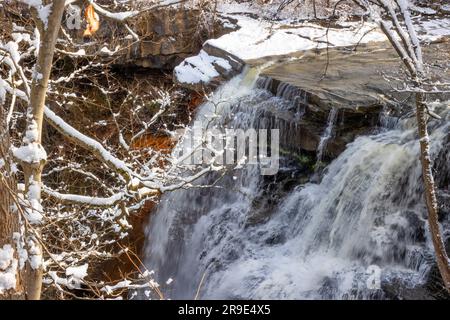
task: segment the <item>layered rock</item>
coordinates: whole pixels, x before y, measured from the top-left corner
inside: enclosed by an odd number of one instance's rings
[[[409,114],[414,110],[414,102],[410,94],[401,91],[402,81],[394,78],[402,79],[401,62],[394,50],[388,47],[379,46],[356,52],[346,49],[325,51],[309,54],[300,59],[277,64],[263,71],[260,77],[259,86],[282,98],[295,103],[290,113],[276,116],[297,124],[298,132],[290,132],[292,144],[297,143],[301,149],[308,151],[318,151],[322,146],[325,157],[334,158],[344,150],[347,143],[353,141],[356,136],[369,133],[378,127],[386,125],[382,120],[394,116]],[[446,54],[442,50],[448,46],[447,42],[425,47],[425,54],[435,65],[429,68],[444,78],[450,75],[442,75],[442,68],[445,64]],[[323,138],[327,138],[326,145],[320,145]],[[333,119],[329,119],[333,111],[335,114]]]
[[[93,39],[83,38],[82,30],[76,29],[68,30],[72,39],[79,43],[84,43],[85,53],[91,55],[99,55],[103,62],[109,62],[119,65],[171,70],[187,57],[197,54],[202,47],[203,42],[212,37],[218,37],[237,28],[232,18],[209,14],[198,10],[179,7],[168,7],[160,9],[146,11],[127,22],[130,28],[140,39],[136,40],[123,23],[106,18],[100,17],[100,29],[94,34]]]
[[[197,53],[206,39],[223,35],[225,33],[233,30],[233,24],[224,22],[222,17],[215,19],[197,10],[176,9],[172,8],[170,9],[152,11],[141,17],[135,22],[134,29],[142,38],[140,42],[130,48],[127,58],[130,61],[139,66],[146,67],[172,69],[187,57]]]

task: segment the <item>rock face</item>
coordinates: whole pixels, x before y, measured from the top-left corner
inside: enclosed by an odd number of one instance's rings
[[[414,109],[414,101],[408,93],[400,93],[393,89],[400,85],[400,80],[386,81],[385,76],[402,78],[404,74],[396,75],[396,70],[401,70],[402,64],[394,50],[386,44],[377,44],[358,48],[356,52],[350,48],[304,52],[300,59],[284,62],[276,62],[270,67],[262,71],[256,86],[270,92],[274,95],[292,103],[290,108],[276,108],[266,111],[265,116],[278,123],[285,135],[280,137],[281,147],[291,152],[322,153],[323,160],[330,160],[338,156],[356,136],[373,132],[381,126],[389,125],[389,121]],[[200,83],[188,88],[200,90],[204,87],[211,89],[242,70],[246,63],[225,51],[206,43],[202,50],[212,57],[217,57],[228,61],[232,68],[222,72],[218,66],[213,66],[220,74],[206,84]],[[441,66],[446,66],[448,43],[438,43],[424,48],[425,54],[436,65],[429,70],[436,68],[437,74],[442,75]],[[266,61],[256,62],[257,65]]]
[[[238,74],[243,70],[245,63],[237,57],[222,50],[206,43],[198,55],[187,58],[174,69],[174,80],[182,86],[198,92],[215,89],[220,84]]]
[[[291,127],[287,144],[292,145],[297,143],[302,150],[316,151],[330,121],[329,116],[333,109],[338,110],[332,126],[331,135],[324,152],[329,159],[337,157],[356,136],[367,133],[384,124],[382,120],[384,111],[389,111],[396,116],[414,111],[414,102],[408,99],[402,94],[395,92],[396,82],[388,83],[382,74],[392,75],[392,70],[399,70],[400,62],[391,49],[379,51],[348,55],[344,52],[333,52],[329,57],[319,56],[306,57],[301,60],[276,65],[264,71],[258,85],[285,99],[295,102],[290,113],[284,114],[274,113],[274,117],[283,118],[286,123],[297,123],[299,126]],[[447,252],[450,256],[450,174],[450,137],[449,135],[444,147],[434,160],[434,168],[439,208],[439,219],[442,224]],[[395,279],[383,282],[383,290],[387,299],[450,299],[450,295],[443,288],[443,284],[437,266],[434,266],[423,285],[412,287]],[[439,67],[448,65],[448,43],[438,43],[425,48],[425,56]],[[410,227],[415,228],[412,233],[423,241],[428,227],[425,220],[410,221]],[[448,71],[444,73],[438,71],[439,76],[448,79],[450,75]],[[429,98],[439,98],[444,101],[449,99],[448,94]],[[407,214],[405,219],[412,219],[415,215]],[[395,103],[393,98],[405,102],[402,104]],[[329,65],[326,75],[323,74],[328,61]],[[434,262],[434,256],[425,257]],[[300,111],[302,115],[299,119],[297,116]]]
[[[273,116],[278,119],[281,119],[291,128],[293,127],[288,124],[295,123],[296,130],[290,131],[287,143],[292,146],[297,145],[299,150],[313,152],[317,152],[320,146],[321,140],[327,139],[324,155],[328,158],[335,158],[345,149],[345,145],[353,140],[356,135],[367,133],[378,125],[383,106],[381,103],[368,105],[357,109],[345,108],[340,108],[336,106],[321,104],[324,102],[311,92],[273,78],[265,76],[261,76],[259,83],[260,87],[264,88],[275,95],[287,100],[294,102],[290,111],[281,113],[274,109]]]
[[[114,64],[122,66],[133,66],[149,68],[171,70],[187,57],[197,54],[202,47],[203,42],[210,38],[218,37],[237,28],[233,19],[218,15],[214,16],[194,9],[168,7],[163,9],[149,10],[128,22],[130,27],[139,37],[138,41],[128,32],[124,24],[105,18],[101,17],[99,30],[94,35],[93,42],[90,38],[82,38],[82,30],[68,30],[72,39],[79,43],[84,43],[86,53],[92,55],[99,55],[104,63],[110,61]]]
[[[284,114],[285,121],[291,122],[296,120],[299,132],[290,134],[302,150],[313,152],[317,152],[320,147],[325,149],[321,151],[326,158],[334,158],[345,149],[345,145],[353,140],[357,135],[367,133],[374,129],[379,124],[381,112],[391,105],[388,100],[382,98],[383,93],[388,92],[388,88],[378,71],[384,62],[393,65],[398,63],[391,51],[385,50],[380,52],[367,52],[359,54],[349,54],[344,51],[334,51],[328,54],[316,54],[297,60],[276,65],[264,71],[260,77],[259,86],[284,99],[292,101],[296,107],[291,115]],[[322,144],[326,138],[326,145]]]
[[[323,154],[328,159],[336,158],[345,148],[346,144],[354,140],[356,136],[369,133],[380,126],[386,125],[383,120],[410,112],[414,107],[414,102],[408,94],[396,92],[395,88],[401,83],[397,80],[386,81],[385,76],[400,77],[403,75],[396,75],[393,70],[401,70],[401,63],[393,49],[387,47],[369,48],[356,52],[346,49],[306,54],[302,59],[277,64],[263,71],[260,77],[259,86],[284,99],[294,102],[295,107],[288,113],[274,116],[284,118],[286,122],[293,122],[297,124],[298,132],[291,132],[292,145],[297,143],[302,150],[315,151],[324,147]],[[449,44],[436,44],[425,48],[425,54],[438,65],[445,65],[445,55],[441,55],[443,48]],[[325,138],[326,144],[321,143]]]
[[[155,68],[172,69],[185,58],[197,53],[206,39],[213,37],[220,36],[229,31],[225,26],[232,25],[223,23],[223,18],[214,19],[206,16],[198,10],[176,9],[172,8],[162,10],[152,11],[138,19],[135,23],[133,29],[143,38],[140,42],[130,48],[127,59],[138,66]]]

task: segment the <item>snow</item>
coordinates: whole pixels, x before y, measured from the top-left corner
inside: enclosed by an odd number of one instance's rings
[[[0,104],[4,104],[6,97],[6,92],[7,92],[6,88],[7,84],[4,80],[0,78]]]
[[[270,56],[286,55],[294,52],[326,47],[327,35],[327,29],[323,27],[306,22],[295,25],[297,26],[286,25],[282,23],[269,23],[264,21],[260,21],[247,17],[238,17],[238,23],[240,29],[216,39],[208,40],[207,43],[232,54],[244,60],[250,60],[259,59]],[[376,24],[366,23],[346,22],[348,23],[341,23],[344,29],[329,29],[328,34],[328,39],[331,47],[347,46],[356,45],[359,41],[362,43],[386,41],[386,38],[382,32],[376,29]]]
[[[59,285],[63,285],[69,287],[67,279],[62,278],[57,275],[56,271],[49,271],[48,274],[56,285],[59,286]],[[45,279],[44,278],[43,283],[52,283]]]
[[[423,60],[422,55],[420,43],[416,33],[416,29],[413,24],[409,10],[409,5],[410,7],[409,1],[405,0],[398,0],[397,2],[401,12],[402,12],[411,42],[414,48],[414,51],[417,59],[417,66],[420,72],[421,70],[422,72],[422,64]],[[410,50],[413,50],[411,47]]]
[[[7,65],[9,67],[11,74],[15,74],[17,71],[16,66],[20,65],[19,64],[20,58],[20,54],[18,50],[18,42],[10,41],[4,45],[0,40],[0,61]],[[5,82],[0,78],[0,87],[4,87],[0,89],[0,101],[4,101],[4,94],[8,91],[12,91],[9,84]],[[7,54],[4,54],[3,51],[6,51]]]
[[[35,57],[38,57],[40,45],[40,34],[37,28],[35,28],[34,31],[34,36],[33,45],[35,49],[34,52]]]
[[[139,14],[139,11],[135,11],[115,12],[110,12],[98,5],[93,1],[89,0],[89,2],[94,8],[97,12],[104,16],[114,20],[120,21],[124,21]]]
[[[42,253],[40,249],[34,242],[30,240],[28,243],[29,248],[28,252],[29,262],[32,269],[35,270],[39,268],[42,264]]]
[[[73,278],[73,279],[80,280],[84,279],[88,274],[87,272],[88,266],[88,264],[87,263],[82,265],[73,267],[68,267],[66,270],[66,275]]]
[[[32,78],[35,80],[42,80],[43,76],[42,73],[41,73],[34,71],[33,70]]]
[[[60,200],[83,204],[88,204],[94,206],[111,206],[118,202],[124,197],[124,193],[120,192],[115,194],[112,196],[107,198],[95,197],[86,196],[71,194],[63,194],[52,190],[48,188],[45,188],[44,191],[49,195]]]
[[[31,142],[24,145],[18,148],[12,147],[13,155],[18,159],[24,162],[32,164],[35,163],[39,163],[47,158],[47,154],[43,148],[40,144],[35,142]],[[32,135],[34,131],[27,131],[27,137]]]
[[[42,221],[43,215],[43,208],[41,204],[41,184],[33,179],[31,176],[30,182],[30,186],[29,184],[28,189],[27,196],[28,204],[25,208],[25,212],[27,216],[27,220],[28,220],[30,224],[38,224]]]
[[[14,258],[14,250],[10,244],[5,244],[0,250],[0,295],[6,290],[10,289],[15,288],[16,284],[16,279],[17,263],[18,265],[17,259]]]
[[[66,268],[65,275],[66,273],[67,278],[59,277],[55,271],[49,271],[48,274],[53,281],[53,282],[57,287],[60,285],[65,286],[69,289],[79,289],[84,278],[89,274],[87,272],[88,266],[87,262],[86,264]]]
[[[52,5],[52,3],[45,5],[44,6],[41,0],[19,0],[22,2],[29,5],[31,7],[37,8],[36,9],[38,13],[38,16],[43,23],[45,28],[45,30],[48,26],[48,18],[50,14]]]
[[[24,211],[27,217],[28,222],[33,225],[40,224],[42,220],[43,216],[43,208],[41,204],[40,195],[40,186],[41,185],[34,181],[29,185],[29,190],[27,194],[28,196],[28,205],[25,207]]]
[[[39,133],[38,132],[38,128],[37,124],[35,120],[32,120],[26,131],[25,136],[26,139],[25,142],[30,143],[37,141]]]
[[[10,41],[5,45],[3,46],[3,50],[4,48],[10,54],[11,58],[14,62],[14,63],[18,64],[20,60],[20,54],[18,50],[18,43],[11,41]]]
[[[19,172],[17,165],[14,163],[12,163],[11,166],[10,171],[15,174]]]
[[[120,48],[118,45],[114,51],[112,51],[108,48],[105,46],[100,49],[100,53],[111,56],[115,54],[119,49]]]
[[[15,288],[16,284],[16,282],[15,273],[9,272],[1,272],[0,270],[0,294],[2,294],[4,290]]]
[[[121,226],[126,229],[132,229],[132,225],[130,224],[129,223],[126,218],[127,217],[124,217],[118,221]]]
[[[413,11],[426,15],[432,15],[437,13],[436,10],[433,9],[428,7],[421,7],[414,5],[409,5],[409,6],[412,12]]]
[[[297,52],[301,52],[313,49],[326,48],[327,44],[331,47],[353,46],[358,43],[381,42],[387,40],[384,34],[372,23],[341,22],[342,29],[329,29],[327,35],[327,28],[305,22],[294,26],[285,22],[272,22],[260,21],[249,17],[229,15],[238,20],[239,29],[216,39],[210,39],[205,44],[218,48],[239,58],[245,62],[271,57],[288,55]],[[218,75],[215,65],[227,70],[231,68],[230,62],[225,59],[208,55],[203,49],[198,55],[185,59],[180,65],[175,68],[175,76],[179,82],[188,84],[207,83]]]
[[[55,124],[69,136],[79,141],[81,141],[86,145],[99,153],[104,160],[112,164],[116,168],[122,171],[127,173],[129,176],[133,176],[132,172],[125,162],[115,157],[108,151],[97,141],[83,134],[68,124],[47,107],[45,107],[44,112],[46,117],[50,120]]]
[[[1,250],[0,248],[0,269],[2,270],[6,270],[10,265],[14,257],[14,250],[11,245],[7,244],[5,244]]]
[[[224,15],[236,19],[239,29],[215,39],[208,40],[206,44],[229,53],[246,62],[265,59],[278,56],[286,56],[314,49],[322,49],[328,47],[343,47],[376,42],[386,42],[387,38],[374,22],[339,22],[340,28],[327,28],[307,22],[294,23],[287,20],[271,22],[256,19],[243,15],[223,12]],[[216,57],[211,57],[203,50],[196,56],[187,58],[180,65],[175,68],[175,76],[179,82],[189,84],[206,83],[219,75],[214,65],[220,65],[225,61],[229,64],[227,60]],[[450,18],[433,19],[426,21],[412,20],[408,8],[417,10],[405,0],[398,0],[398,4],[406,18],[406,26],[409,32],[416,28],[421,35],[418,37],[412,32],[412,43],[416,48],[419,41],[433,41],[445,36],[450,36]],[[416,53],[421,61],[421,55],[420,51]]]
[[[28,126],[23,141],[24,144],[18,148],[12,147],[13,155],[18,159],[26,163],[32,164],[39,163],[46,160],[47,156],[46,152],[40,143],[37,142],[39,134],[37,124],[33,119]]]
[[[226,70],[230,70],[231,66],[228,61],[222,58],[208,55],[204,50],[201,50],[199,54],[195,56],[187,58],[179,65],[174,70],[177,80],[182,83],[192,84],[199,83],[208,83],[212,79],[220,75],[216,69],[215,64]]]
[[[102,287],[102,291],[103,291],[109,294],[112,294],[115,290],[129,287],[131,285],[131,281],[127,280],[122,280],[124,281],[119,282],[113,286],[107,285],[103,288]]]
[[[52,5],[52,3],[49,4],[44,6],[41,5],[38,9],[38,15],[44,25],[44,28],[47,29],[48,25],[48,18],[50,14]]]
[[[32,164],[38,163],[41,161],[46,160],[47,156],[46,152],[40,144],[33,142],[35,143],[30,143],[26,145],[22,146],[18,148],[12,148],[13,153],[16,158],[24,162]]]
[[[109,17],[113,19],[123,21],[129,18],[138,14],[140,12],[136,11],[130,11],[128,12],[123,12],[111,13],[107,15]]]
[[[80,49],[75,52],[69,52],[61,50],[62,52],[71,56],[78,57],[82,57],[86,55],[86,53],[85,49]]]
[[[164,109],[171,105],[172,103],[171,97],[169,92],[161,90],[158,90],[158,95],[161,97],[157,99],[156,98],[155,102],[160,105],[161,108]]]
[[[420,22],[416,23],[418,31],[420,34],[419,39],[427,42],[435,41],[447,36],[450,36],[450,18],[443,18],[441,19],[434,19]]]
[[[30,43],[32,41],[31,38],[30,34],[14,32],[11,35],[12,39],[13,37],[14,42],[19,43],[23,41]]]
[[[30,6],[34,7],[38,7],[42,5],[42,1],[40,0],[21,0],[21,2],[22,2],[29,5]]]
[[[18,252],[19,264],[19,269],[23,269],[28,258],[28,253],[26,249],[25,248],[25,244],[23,240],[23,238],[20,233],[14,231],[13,235],[13,239],[16,243],[16,247]],[[22,228],[21,232],[24,232],[23,227]]]

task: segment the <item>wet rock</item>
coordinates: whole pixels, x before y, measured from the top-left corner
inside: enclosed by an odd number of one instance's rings
[[[450,295],[448,291],[446,291],[446,290],[441,277],[436,263],[432,268],[428,275],[427,280],[424,286],[428,292],[428,295],[432,297],[430,298],[437,299],[441,299],[450,300]],[[424,293],[424,296],[426,296],[426,293]]]
[[[288,122],[295,122],[298,131],[288,133],[292,141],[295,141],[299,148],[306,151],[317,151],[321,137],[327,123],[328,115],[334,103],[331,99],[329,102],[323,100],[313,92],[284,82],[280,80],[263,75],[260,79],[259,83],[260,87],[265,88],[273,94],[290,101],[294,104],[293,112],[284,116],[284,120]],[[334,137],[328,141],[326,152],[328,157],[333,158],[337,156],[345,149],[345,145],[353,140],[356,136],[368,133],[378,124],[383,105],[369,102],[368,106],[360,107],[354,109],[341,107],[338,111],[333,130]],[[301,113],[301,116],[297,121],[294,113]],[[278,118],[283,118],[277,114],[273,114]]]
[[[210,17],[205,25],[200,22],[204,14],[198,10],[178,9],[171,9],[152,11],[137,20],[134,25],[134,30],[142,37],[141,41],[131,48],[127,60],[139,66],[157,68],[173,69],[177,65],[185,58],[197,53],[206,39],[222,35],[233,30],[232,23],[225,18],[214,19]],[[224,23],[222,19],[226,19],[228,23]]]
[[[444,143],[445,145],[437,157],[434,162],[434,171],[437,173],[435,178],[436,182],[438,188],[443,190],[449,192],[450,180],[450,137],[449,135]]]
[[[329,160],[338,156],[345,148],[346,144],[353,141],[356,136],[371,133],[378,129],[382,124],[380,120],[383,114],[397,117],[414,109],[414,103],[409,96],[394,89],[401,84],[400,80],[386,81],[385,75],[402,78],[400,72],[402,65],[394,50],[384,45],[368,46],[356,52],[347,48],[306,53],[301,59],[276,64],[262,72],[258,85],[276,95],[297,105],[297,110],[284,117],[297,124],[301,131],[295,139],[302,150],[313,151],[318,149],[321,137],[325,131],[329,115],[332,109],[337,109],[337,115],[332,124],[331,135],[325,146],[324,155]],[[429,72],[435,77],[448,78],[450,74],[441,72],[448,61],[448,55],[442,53],[448,51],[448,44],[442,43],[428,46],[424,48],[425,56],[429,61],[433,61],[434,65]],[[301,111],[301,116],[297,121],[295,112]],[[450,163],[448,156],[440,162]],[[448,178],[444,182],[448,184]]]
[[[420,286],[410,287],[406,284],[400,279],[390,279],[390,280],[382,283],[382,289],[384,294],[384,298],[390,300],[432,300],[437,299],[427,290],[426,286]]]
[[[204,43],[203,50],[209,54],[209,55],[222,58],[228,61],[230,64],[234,73],[234,74],[231,75],[235,75],[242,71],[243,67],[245,66],[245,62],[236,56],[221,49],[213,46],[208,43]],[[219,73],[223,74],[225,70],[222,70],[220,66],[215,68]],[[226,74],[227,78],[230,76]]]
[[[265,243],[269,245],[275,245],[284,243],[286,240],[286,238],[284,234],[280,233],[273,233],[275,234],[271,234],[268,238],[265,239]]]
[[[209,91],[214,89],[227,80],[240,73],[245,65],[245,63],[237,57],[225,51],[205,43],[201,51],[195,56],[187,58],[174,69],[174,79],[179,85],[197,92],[202,92]]]
[[[314,157],[305,153],[301,157],[297,156],[293,153],[281,157],[280,162],[281,169],[274,176],[264,176],[261,187],[261,192],[253,199],[252,208],[245,223],[246,228],[267,222],[276,211],[280,201],[295,188],[308,182],[312,174],[313,170],[312,165],[315,160]],[[285,241],[285,235],[281,234],[270,234],[264,241],[268,244],[273,245],[281,243]]]

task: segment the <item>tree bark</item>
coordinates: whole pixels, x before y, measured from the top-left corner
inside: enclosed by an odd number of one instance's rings
[[[422,91],[415,94],[416,104],[416,114],[421,153],[420,155],[422,167],[422,177],[423,181],[430,233],[435,251],[438,268],[446,289],[450,292],[450,264],[443,239],[438,220],[438,204],[435,191],[435,186],[432,169],[429,147],[430,144],[427,127],[427,108],[425,99],[425,95]],[[421,87],[419,79],[423,77],[423,62],[420,47],[415,48],[415,53],[408,49],[408,43],[412,46],[411,39],[413,31],[408,30],[410,38],[408,40],[404,34],[400,30],[400,25],[397,26],[397,35],[403,40],[403,45],[395,38],[395,34],[391,32],[388,25],[383,21],[378,22],[382,30],[394,48],[406,67],[415,85],[420,88]],[[395,14],[386,9],[389,15]],[[390,17],[393,22],[397,17]]]
[[[43,23],[35,13],[34,18],[41,35],[41,39],[37,61],[35,67],[35,75],[31,86],[29,111],[27,117],[27,126],[28,128],[34,124],[37,126],[38,137],[35,143],[41,145],[42,139],[43,117],[48,84],[53,62],[53,57],[58,34],[61,26],[61,22],[65,5],[65,0],[54,0],[50,2],[52,4],[50,14],[46,23]],[[39,300],[41,295],[43,270],[41,261],[38,267],[32,267],[30,263],[27,263],[26,289],[26,297],[30,300]],[[39,193],[34,197],[40,200],[41,176],[45,161],[41,161],[38,163],[22,163],[25,178],[26,192],[27,193],[31,184],[39,185]],[[43,252],[40,243],[36,238],[41,235],[36,234],[28,240],[33,241],[33,246],[38,255]]]
[[[428,213],[428,221],[433,244],[435,250],[438,267],[445,286],[448,291],[450,291],[450,269],[449,262],[439,224],[438,219],[438,205],[435,190],[435,186],[432,171],[429,148],[429,139],[427,129],[427,118],[426,109],[425,94],[420,92],[416,94],[416,113],[421,152],[422,174],[424,183],[426,204]]]
[[[13,212],[12,208],[15,203],[13,198],[16,190],[16,181],[14,175],[11,171],[10,162],[12,158],[10,151],[10,143],[3,106],[0,105],[0,184],[0,249],[5,245],[11,245],[14,249],[14,255],[15,259],[18,259],[17,244],[14,238],[14,233],[20,234],[19,212]],[[20,299],[24,299],[24,292],[22,283],[23,273],[17,266],[16,279],[16,287],[5,292],[0,296],[0,300]],[[5,270],[0,269],[0,273]]]
[[[317,14],[316,5],[316,1],[314,0],[312,0],[313,8],[314,18],[317,19]]]

